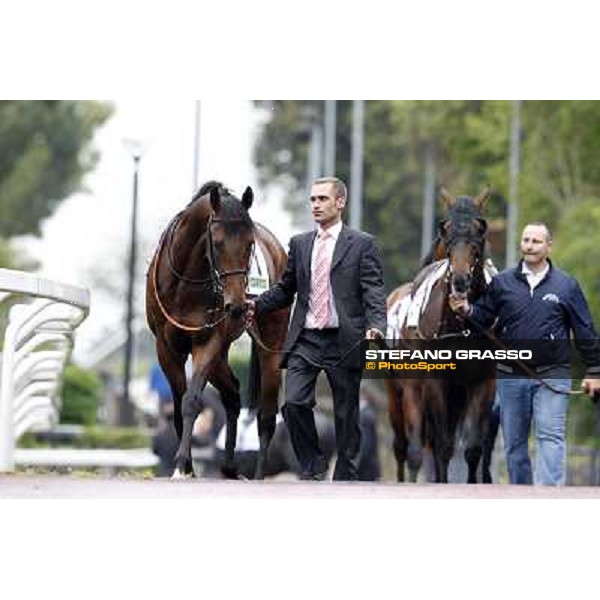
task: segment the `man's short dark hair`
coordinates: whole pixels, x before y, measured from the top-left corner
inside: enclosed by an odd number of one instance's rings
[[[340,179],[336,177],[323,177],[315,180],[313,184],[320,184],[329,183],[333,184],[336,197],[340,197],[347,198],[347,187],[345,183]]]
[[[552,232],[547,224],[541,221],[535,221],[527,224],[525,227],[530,226],[537,226],[544,227],[546,231],[547,239],[548,243],[553,241],[553,236]]]

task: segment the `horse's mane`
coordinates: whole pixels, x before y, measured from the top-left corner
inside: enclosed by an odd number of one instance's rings
[[[203,196],[209,193],[214,188],[218,189],[221,195],[229,195],[230,191],[226,188],[222,182],[217,181],[213,180],[209,180],[201,186],[197,192],[193,196],[189,204],[191,204]]]
[[[466,196],[457,197],[455,203],[450,207],[446,221],[451,221],[456,224],[460,223],[464,223],[474,218],[483,218],[481,211],[474,202],[473,198]],[[438,232],[435,237],[428,253],[421,261],[420,266],[421,269],[435,261],[438,246],[444,242],[443,236]],[[486,242],[483,253],[489,256],[490,252],[489,244]]]
[[[475,218],[483,218],[480,209],[475,204],[472,198],[464,196],[457,198],[455,203],[449,208],[448,219],[454,223],[463,223]]]
[[[214,180],[209,180],[203,184],[193,196],[188,206],[190,206],[199,199],[209,193],[214,189],[218,190],[221,201],[221,206],[220,213],[223,219],[235,219],[243,221],[247,225],[252,226],[252,221],[247,211],[243,209],[240,201],[222,182]]]

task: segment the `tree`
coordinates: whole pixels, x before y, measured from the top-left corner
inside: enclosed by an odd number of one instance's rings
[[[104,103],[88,101],[1,101],[0,106],[0,237],[7,238],[27,234],[40,235],[40,224],[43,219],[51,215],[58,204],[81,187],[83,176],[95,166],[98,156],[90,145],[96,129],[104,123],[112,112],[111,106]]]
[[[511,101],[367,101],[366,105],[364,173],[363,228],[377,236],[383,255],[388,290],[413,277],[419,265],[425,150],[434,151],[437,184],[446,186],[455,194],[476,195],[485,183],[491,184],[494,195],[486,208],[486,217],[503,227],[508,197],[509,171],[509,142]],[[600,169],[595,150],[600,144],[600,101],[529,101],[523,103],[522,120],[521,171],[519,181],[519,229],[527,221],[544,220],[559,233],[565,215],[584,199],[600,199]],[[293,214],[306,199],[306,167],[311,125],[322,122],[323,102],[278,101],[259,104],[267,114],[255,151],[255,160],[263,183],[277,181],[284,184],[288,194],[287,205]],[[351,102],[340,101],[338,105],[336,173],[348,182],[351,132]],[[494,261],[502,267],[504,247],[501,239],[493,250]],[[594,272],[585,276],[600,280],[600,261],[591,261]],[[568,251],[573,236],[561,240],[561,251]],[[444,211],[438,204],[437,215],[440,219]]]
[[[494,134],[482,128],[481,123],[491,121],[488,116],[493,114],[495,122],[502,119],[509,109],[508,103],[490,105],[477,101],[426,102],[406,101],[368,101],[365,113],[364,193],[363,228],[377,236],[383,252],[387,284],[389,289],[413,277],[419,265],[425,150],[433,147],[439,182],[448,185],[455,193],[477,194],[484,183],[502,176],[503,172],[497,169],[498,163],[505,160],[508,146],[508,127],[499,132],[490,125]],[[278,101],[258,104],[262,108],[267,108],[267,118],[255,149],[255,157],[262,183],[273,181],[283,183],[288,195],[286,204],[292,214],[299,213],[302,203],[306,203],[306,168],[311,126],[322,121],[322,102]],[[336,140],[336,173],[348,182],[351,150],[351,101],[339,101]],[[486,146],[478,143],[480,136],[486,136]]]
[[[556,261],[557,265],[565,270],[579,281],[590,307],[596,326],[600,328],[600,268],[599,264],[600,252],[598,231],[600,231],[600,203],[597,198],[591,198],[579,202],[565,211],[554,237],[552,259]]]
[[[60,422],[71,424],[95,425],[97,421],[97,413],[100,402],[101,382],[95,373],[80,368],[73,364],[69,364],[65,369],[62,391],[62,401],[60,413]]]

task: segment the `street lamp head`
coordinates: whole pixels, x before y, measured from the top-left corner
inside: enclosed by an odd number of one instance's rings
[[[134,160],[137,161],[141,158],[145,149],[144,143],[139,140],[131,138],[123,138],[123,144],[125,148],[131,155]]]

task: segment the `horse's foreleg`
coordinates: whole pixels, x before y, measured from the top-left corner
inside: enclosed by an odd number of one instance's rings
[[[276,427],[276,417],[278,410],[278,403],[282,372],[279,366],[282,356],[279,352],[268,352],[259,346],[256,346],[253,351],[256,352],[254,359],[259,361],[260,371],[259,381],[254,383],[260,390],[260,399],[258,403],[258,413],[257,418],[260,447],[254,477],[258,479],[264,479],[269,446]],[[265,345],[270,349],[280,351],[283,347],[287,332],[289,311],[286,309],[269,314],[269,319],[260,323],[259,331]]]
[[[206,375],[200,376],[195,375],[189,389],[183,396],[181,409],[182,425],[182,432],[180,438],[180,444],[175,457],[175,470],[172,477],[176,479],[188,476],[194,476],[193,465],[191,455],[191,441],[194,424],[203,407],[202,398],[202,392],[206,383]]]
[[[254,476],[255,479],[260,480],[264,479],[265,475],[266,461],[269,447],[276,428],[276,415],[265,414],[261,411],[258,416],[258,429],[260,445]]]
[[[238,479],[237,467],[235,461],[235,449],[237,437],[237,425],[241,404],[239,389],[239,382],[231,370],[226,361],[226,357],[223,357],[221,361],[215,365],[211,374],[210,379],[211,383],[219,390],[226,413],[226,429],[225,458],[221,470],[224,477],[228,479]]]
[[[468,483],[477,483],[477,470],[482,456],[483,448],[483,443],[488,433],[491,411],[495,389],[495,385],[493,380],[486,381],[468,391],[468,408],[464,426],[465,444],[465,450],[464,454],[468,467]]]
[[[441,382],[435,380],[424,382],[424,394],[426,398],[426,403],[428,407],[428,440],[431,445],[433,457],[435,476],[436,483],[448,483],[448,468],[452,453],[452,445],[450,442],[454,433],[449,431],[445,389]]]
[[[403,383],[403,392],[402,403],[404,418],[404,423],[407,441],[406,460],[409,471],[409,477],[411,482],[416,483],[418,475],[422,465],[423,457],[423,439],[422,435],[423,419],[422,382],[415,380],[405,380]]]
[[[490,419],[488,432],[483,441],[482,466],[482,483],[492,483],[491,468],[491,463],[499,427],[499,410],[495,407],[493,407],[490,412]]]
[[[386,380],[386,384],[388,396],[388,412],[393,434],[393,450],[397,466],[397,470],[396,474],[398,482],[404,482],[405,478],[405,467],[407,448],[407,440],[404,427],[404,419],[402,409],[402,387],[398,380]]]
[[[174,424],[179,439],[181,439],[183,429],[183,425],[181,417],[181,403],[186,389],[185,366],[186,355],[178,354],[171,350],[162,337],[157,337],[156,348],[158,362],[168,381],[171,389],[174,408]]]
[[[394,437],[393,448],[397,466],[396,476],[398,482],[403,483],[405,480],[405,466],[407,454],[407,442],[403,432],[394,431]]]
[[[207,381],[207,378],[218,350],[220,343],[214,336],[204,346],[196,346],[192,348],[193,368],[193,376],[189,387],[183,398],[181,407],[182,429],[179,447],[175,456],[175,470],[172,478],[178,478],[194,475],[191,454],[191,441],[194,424],[203,407],[202,393]]]
[[[261,375],[260,373],[261,396],[257,418],[260,447],[256,466],[256,470],[254,475],[255,479],[263,479],[265,475],[265,470],[268,451],[270,443],[275,431],[276,423],[276,417],[278,409],[278,400],[281,378],[281,371],[279,367],[280,356],[272,354],[259,353],[260,365]]]

